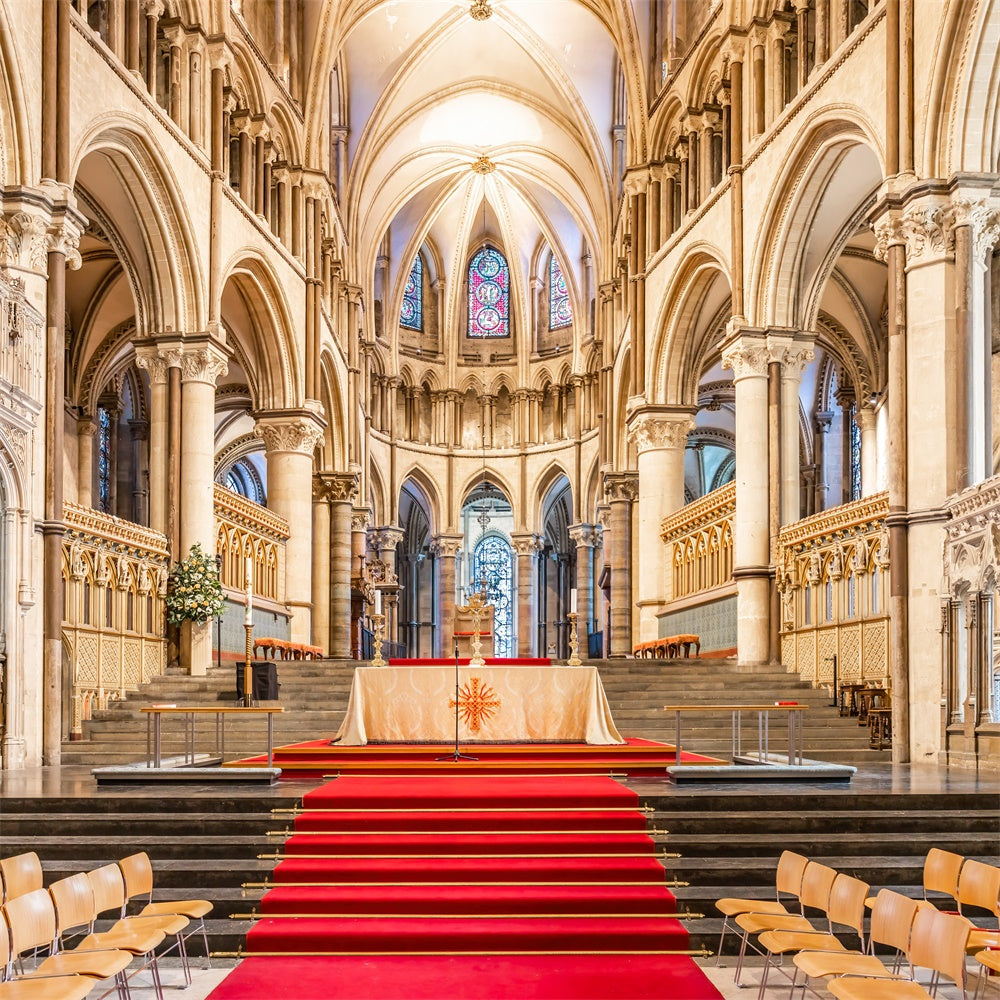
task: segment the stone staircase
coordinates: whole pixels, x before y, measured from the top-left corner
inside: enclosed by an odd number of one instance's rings
[[[889,750],[873,751],[868,746],[868,730],[852,718],[842,718],[830,704],[830,695],[781,670],[743,670],[731,659],[596,660],[617,727],[623,735],[674,742],[675,716],[662,710],[665,704],[705,704],[706,712],[685,714],[682,724],[682,745],[690,751],[729,758],[732,745],[731,713],[715,710],[711,706],[731,704],[769,705],[777,701],[794,701],[808,706],[804,726],[805,756],[825,761],[856,764],[889,759]],[[171,673],[156,678],[84,723],[84,740],[63,744],[63,763],[96,765],[119,764],[143,760],[146,753],[146,717],[138,709],[151,704],[203,705],[235,703],[235,667],[213,667],[204,678]],[[356,661],[329,660],[281,661],[278,665],[280,703],[286,712],[275,717],[275,746],[332,736],[343,720]],[[259,718],[227,718],[225,736],[227,758],[247,756],[263,752],[264,722]],[[163,724],[163,755],[183,752],[181,720],[167,720]],[[784,719],[773,717],[768,747],[777,754],[788,749]],[[744,717],[744,749],[756,749],[756,712]],[[214,717],[201,721],[196,749],[211,749]]]

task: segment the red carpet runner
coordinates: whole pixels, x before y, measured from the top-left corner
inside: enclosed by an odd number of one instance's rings
[[[681,1000],[712,1000],[720,996],[689,957],[667,953],[689,949],[684,923],[672,917],[676,907],[635,793],[610,778],[587,776],[344,776],[307,794],[260,908],[262,917],[247,933],[247,958],[211,995],[210,1000],[575,1000],[670,998]]]

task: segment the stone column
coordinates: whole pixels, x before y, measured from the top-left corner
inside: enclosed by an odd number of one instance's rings
[[[597,539],[594,525],[581,523],[569,526],[570,539],[576,544],[576,579],[574,585],[577,591],[577,625],[579,644],[579,654],[581,659],[589,659],[588,636],[591,622],[594,618],[594,549]]]
[[[260,413],[253,432],[264,441],[266,450],[268,508],[288,520],[290,534],[286,544],[285,602],[291,612],[290,637],[293,642],[309,643],[311,639],[312,578],[305,568],[311,566],[313,550],[312,527],[312,481],[313,453],[323,434],[325,420],[313,409],[288,409]]]
[[[868,406],[863,406],[857,412],[855,418],[861,433],[861,476],[862,496],[870,496],[878,491],[877,419],[875,410]]]
[[[451,657],[453,653],[456,599],[456,559],[462,549],[463,536],[459,534],[438,534],[432,541],[432,550],[435,556],[435,566],[437,575],[436,590],[439,613],[436,632],[435,655],[439,657]]]
[[[168,496],[168,442],[169,420],[168,407],[169,385],[169,371],[171,367],[179,367],[181,356],[178,340],[173,347],[166,344],[159,346],[153,341],[137,341],[135,346],[137,367],[146,371],[149,379],[150,390],[149,451],[149,523],[151,528],[164,534],[168,532]]]
[[[799,390],[803,373],[815,356],[812,338],[806,334],[770,331],[767,336],[769,360],[780,364],[779,417],[779,509],[780,525],[784,526],[799,520],[801,513],[800,474]]]
[[[180,552],[175,554],[178,559],[186,558],[194,544],[199,543],[206,554],[215,555],[216,533],[214,506],[214,433],[216,380],[228,370],[228,353],[223,344],[208,335],[184,338],[180,360],[181,381],[180,527]],[[188,623],[181,627],[181,662],[191,675],[204,675],[212,661],[212,622],[199,625]]]
[[[667,591],[665,575],[671,570],[660,534],[662,519],[684,506],[684,459],[687,436],[694,426],[691,410],[660,406],[645,406],[629,414],[628,433],[638,450],[638,598],[639,618],[636,641],[647,641],[657,638],[659,625],[656,612],[663,606]]]
[[[402,541],[405,533],[401,527],[393,525],[387,525],[375,529],[372,535],[372,539],[378,553],[378,557],[386,566],[388,571],[398,578],[397,564],[396,557],[398,544]],[[388,641],[399,642],[398,627],[398,599],[394,598],[383,606],[386,613],[386,623],[385,634]]]
[[[157,41],[158,21],[165,9],[162,0],[143,0],[143,8],[146,19],[146,55],[145,76],[147,89],[152,100],[157,101],[156,87],[158,50]]]
[[[738,608],[737,633],[738,657],[741,664],[754,665],[768,663],[770,642],[769,517],[768,479],[769,475],[767,375],[769,356],[766,340],[760,331],[733,327],[723,347],[721,367],[733,370],[736,401],[736,511],[734,519],[734,577],[737,582]]]
[[[77,424],[78,455],[77,468],[77,502],[85,507],[93,507],[93,480],[94,476],[93,459],[94,438],[98,427],[92,415],[82,414]]]
[[[622,473],[610,473],[605,476],[605,495],[610,506],[608,529],[612,537],[611,556],[611,582],[609,658],[621,658],[631,655],[633,646],[632,629],[632,506],[638,495],[639,486],[637,473],[626,472]]]
[[[538,535],[529,532],[512,534],[511,538],[517,557],[517,616],[516,625],[518,641],[517,655],[523,657],[535,656],[537,633],[537,614],[536,573],[537,555],[541,545]]]
[[[817,411],[814,415],[814,454],[815,476],[814,490],[815,492],[814,511],[819,512],[826,509],[828,505],[829,487],[826,470],[825,439],[831,427],[833,416],[832,411]]]
[[[311,644],[319,646],[328,654],[330,647],[331,519],[330,492],[322,475],[315,475],[312,480],[312,587]]]
[[[352,656],[351,611],[352,544],[352,518],[359,485],[358,473],[326,473],[323,478],[328,485],[331,513],[330,542],[330,641],[329,656],[340,659],[348,659]]]

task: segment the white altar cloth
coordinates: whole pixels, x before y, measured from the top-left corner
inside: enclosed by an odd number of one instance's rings
[[[525,742],[583,742],[596,745],[624,743],[614,724],[603,686],[595,666],[459,666],[459,739],[462,743]],[[451,743],[455,737],[455,667],[420,665],[414,666],[358,667],[355,671],[346,715],[336,737],[340,745],[364,745],[369,742],[418,742]]]

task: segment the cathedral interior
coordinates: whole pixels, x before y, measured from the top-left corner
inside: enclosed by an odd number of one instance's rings
[[[572,638],[584,659],[618,660],[667,635],[698,634],[703,653],[781,667],[817,687],[876,684],[891,696],[892,760],[1000,770],[1000,475],[1000,3],[995,0],[78,0],[0,0],[0,753],[4,770],[56,763],[93,714],[171,667],[196,676],[242,654],[245,594],[252,591],[256,632],[344,659],[370,657],[372,592],[379,590],[388,649],[409,657],[449,656],[459,606],[484,589],[494,607],[494,655],[566,658]],[[168,572],[198,545],[217,562],[227,606],[218,620],[167,627]]]

